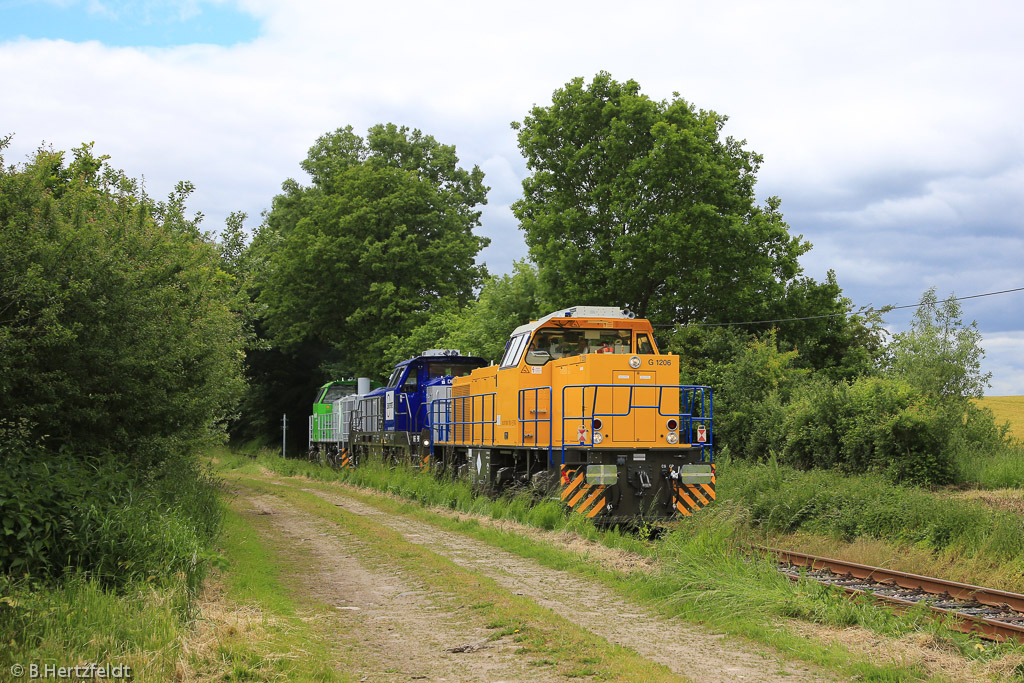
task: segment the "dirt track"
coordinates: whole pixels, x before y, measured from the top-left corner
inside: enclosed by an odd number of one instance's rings
[[[307,514],[278,498],[242,488],[241,510],[260,517],[259,528],[275,546],[309,558],[309,565],[289,579],[296,591],[336,608],[338,639],[360,664],[360,670],[345,672],[355,680],[376,681],[421,680],[446,681],[544,681],[567,680],[556,666],[523,655],[513,637],[493,638],[494,631],[463,605],[454,604],[452,595],[425,585],[366,549],[361,540],[331,521]],[[328,493],[306,489],[350,514],[399,532],[404,540],[449,559],[462,568],[492,579],[509,593],[531,601],[604,640],[609,648],[619,644],[646,660],[664,665],[681,680],[720,682],[733,681],[822,681],[831,677],[803,665],[781,662],[778,657],[747,644],[658,616],[645,607],[622,599],[601,585],[493,547],[474,539],[407,518],[395,518],[351,497],[340,489]]]

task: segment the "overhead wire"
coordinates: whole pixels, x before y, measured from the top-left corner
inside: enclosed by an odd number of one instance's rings
[[[915,304],[901,305],[888,305],[877,308],[871,307],[853,312],[849,312],[777,319],[741,322],[699,323],[690,323],[694,326],[702,327],[719,326],[739,326],[776,323],[842,317],[853,315],[863,315],[877,312],[884,313],[897,310],[922,307],[924,303],[919,302]],[[1024,287],[959,297],[952,297],[941,300],[935,303],[946,303],[952,301],[958,301],[1005,294],[1024,291]],[[663,323],[652,325],[656,327],[674,327],[683,325],[683,323]]]

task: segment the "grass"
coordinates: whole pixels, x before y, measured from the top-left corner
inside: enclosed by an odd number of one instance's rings
[[[486,576],[464,569],[452,561],[421,546],[406,541],[402,535],[388,527],[338,508],[312,493],[289,487],[270,485],[264,480],[243,477],[238,483],[263,493],[280,497],[309,515],[330,522],[333,526],[357,537],[368,547],[368,553],[361,554],[361,559],[376,559],[382,567],[393,571],[396,566],[412,580],[426,587],[436,595],[443,595],[450,608],[461,610],[464,619],[485,624],[492,632],[492,638],[512,637],[517,645],[517,654],[527,657],[537,666],[549,666],[565,677],[592,677],[614,681],[675,681],[680,680],[665,667],[645,659],[631,650],[615,645],[523,597],[514,594]]]
[[[1024,489],[1024,446],[1018,443],[999,453],[987,456],[979,456],[968,452],[957,457],[957,467],[960,473],[960,479],[965,485],[989,490],[1002,489]]]
[[[264,457],[257,461],[234,458],[220,463],[222,468],[259,474],[264,466],[291,475],[308,474],[321,482],[304,482],[302,486],[334,491],[331,480],[373,482],[374,488],[417,497],[419,503],[348,491],[344,493],[395,515],[411,516],[476,538],[558,569],[571,571],[601,581],[624,595],[669,615],[711,625],[714,629],[753,639],[860,681],[905,681],[929,679],[919,665],[875,664],[839,648],[809,639],[785,626],[787,620],[796,619],[841,628],[856,625],[891,638],[920,633],[971,660],[981,659],[997,667],[1004,656],[1011,665],[1022,652],[1013,646],[980,645],[976,638],[949,631],[916,610],[902,615],[862,600],[850,600],[834,591],[812,583],[792,583],[782,578],[769,562],[751,561],[744,550],[748,542],[765,540],[765,530],[744,502],[721,502],[689,520],[673,524],[673,530],[659,543],[645,543],[631,536],[579,524],[570,516],[548,521],[547,526],[558,529],[578,529],[586,538],[656,558],[660,569],[654,573],[614,571],[542,540],[502,531],[480,523],[476,517],[462,518],[439,517],[423,506],[430,504],[491,517],[529,518],[519,505],[479,499],[454,484],[409,471],[375,472],[371,466],[364,472],[340,473],[318,468],[308,469],[306,464]],[[742,481],[748,470],[720,468],[720,486],[731,477]],[[870,481],[862,489],[871,490],[877,482]],[[782,492],[774,501],[781,502],[785,497]],[[844,488],[841,480],[831,488]]]
[[[959,474],[958,480],[967,485],[983,489],[1024,489],[1024,414],[1024,396],[1010,396],[1006,397],[986,397],[976,400],[975,404],[992,412],[995,418],[994,422],[1001,428],[1006,427],[1009,439],[999,439],[1004,443],[995,452],[983,453],[969,445],[959,450],[956,463]]]
[[[142,583],[128,586],[118,593],[108,588],[95,579],[73,573],[59,587],[35,585],[0,577],[0,633],[4,639],[0,651],[0,671],[7,672],[15,665],[38,665],[71,666],[91,662],[113,666],[128,666],[134,680],[169,680],[173,678],[179,657],[179,644],[187,632],[185,614],[192,602],[184,582],[156,587]]]
[[[334,664],[345,661],[343,654],[335,649],[331,630],[326,625],[331,609],[305,596],[296,597],[287,577],[288,568],[310,561],[294,548],[283,550],[270,541],[271,535],[261,533],[255,518],[241,513],[233,504],[226,516],[220,547],[229,563],[217,578],[224,594],[201,602],[204,609],[204,627],[188,641],[186,659],[190,675],[205,680],[245,681],[266,680],[311,681],[351,681],[351,677],[337,670]]]
[[[962,558],[976,558],[1003,570],[991,572],[993,576],[1010,578],[1024,570],[1024,517],[1007,511],[995,510],[980,501],[961,498],[914,487],[894,485],[880,476],[867,475],[849,476],[825,470],[800,471],[774,462],[754,463],[735,461],[719,463],[719,500],[733,500],[749,509],[751,525],[765,536],[804,532],[849,541],[864,538],[883,540],[912,546],[928,552]],[[1013,587],[1004,584],[1006,589],[1024,589],[1024,580],[1016,578]]]

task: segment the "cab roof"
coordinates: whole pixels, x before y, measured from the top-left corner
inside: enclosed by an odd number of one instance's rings
[[[556,311],[537,320],[520,326],[513,331],[512,336],[534,331],[553,319],[560,318],[611,318],[632,319],[636,317],[632,312],[616,307],[582,306],[575,306]]]
[[[444,350],[432,349],[426,351],[420,355],[401,361],[395,364],[394,368],[403,367],[416,361],[435,362],[439,361],[460,363],[479,362],[486,364],[486,360],[480,357],[462,355],[460,351],[454,350]]]

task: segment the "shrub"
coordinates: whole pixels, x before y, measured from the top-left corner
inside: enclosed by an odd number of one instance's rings
[[[928,404],[919,392],[906,381],[867,377],[848,383],[814,382],[802,388],[786,408],[784,461],[798,467],[837,468],[848,472],[885,471],[895,481],[926,484],[945,484],[953,481],[955,474],[952,454],[945,436],[955,425],[953,417],[940,407]]]
[[[731,451],[739,457],[752,458],[760,457],[775,444],[781,444],[783,436],[783,408],[794,388],[803,382],[809,371],[793,367],[797,352],[779,352],[774,333],[770,333],[765,340],[753,340],[746,345],[731,364],[724,369],[721,378],[721,388],[713,387],[716,391],[716,440],[730,445]]]
[[[191,589],[197,588],[206,570],[207,546],[219,531],[221,514],[214,482],[192,459],[179,458],[141,478],[112,459],[67,457],[41,448],[17,443],[17,437],[8,437],[0,449],[6,464],[0,471],[0,540],[0,573],[55,581],[70,571],[90,577],[108,586],[120,587],[134,581],[183,579]]]
[[[185,218],[185,201],[193,186],[181,182],[166,203],[148,199],[136,181],[109,167],[86,144],[73,151],[73,161],[66,165],[63,153],[42,149],[28,165],[5,167],[2,156],[7,139],[0,139],[0,309],[9,313],[0,320],[0,416],[26,422],[35,437],[67,458],[115,453],[124,457],[125,466],[142,469],[197,445],[229,414],[241,386],[241,325],[233,310],[231,278],[222,270],[217,249],[199,231],[198,218]]]

